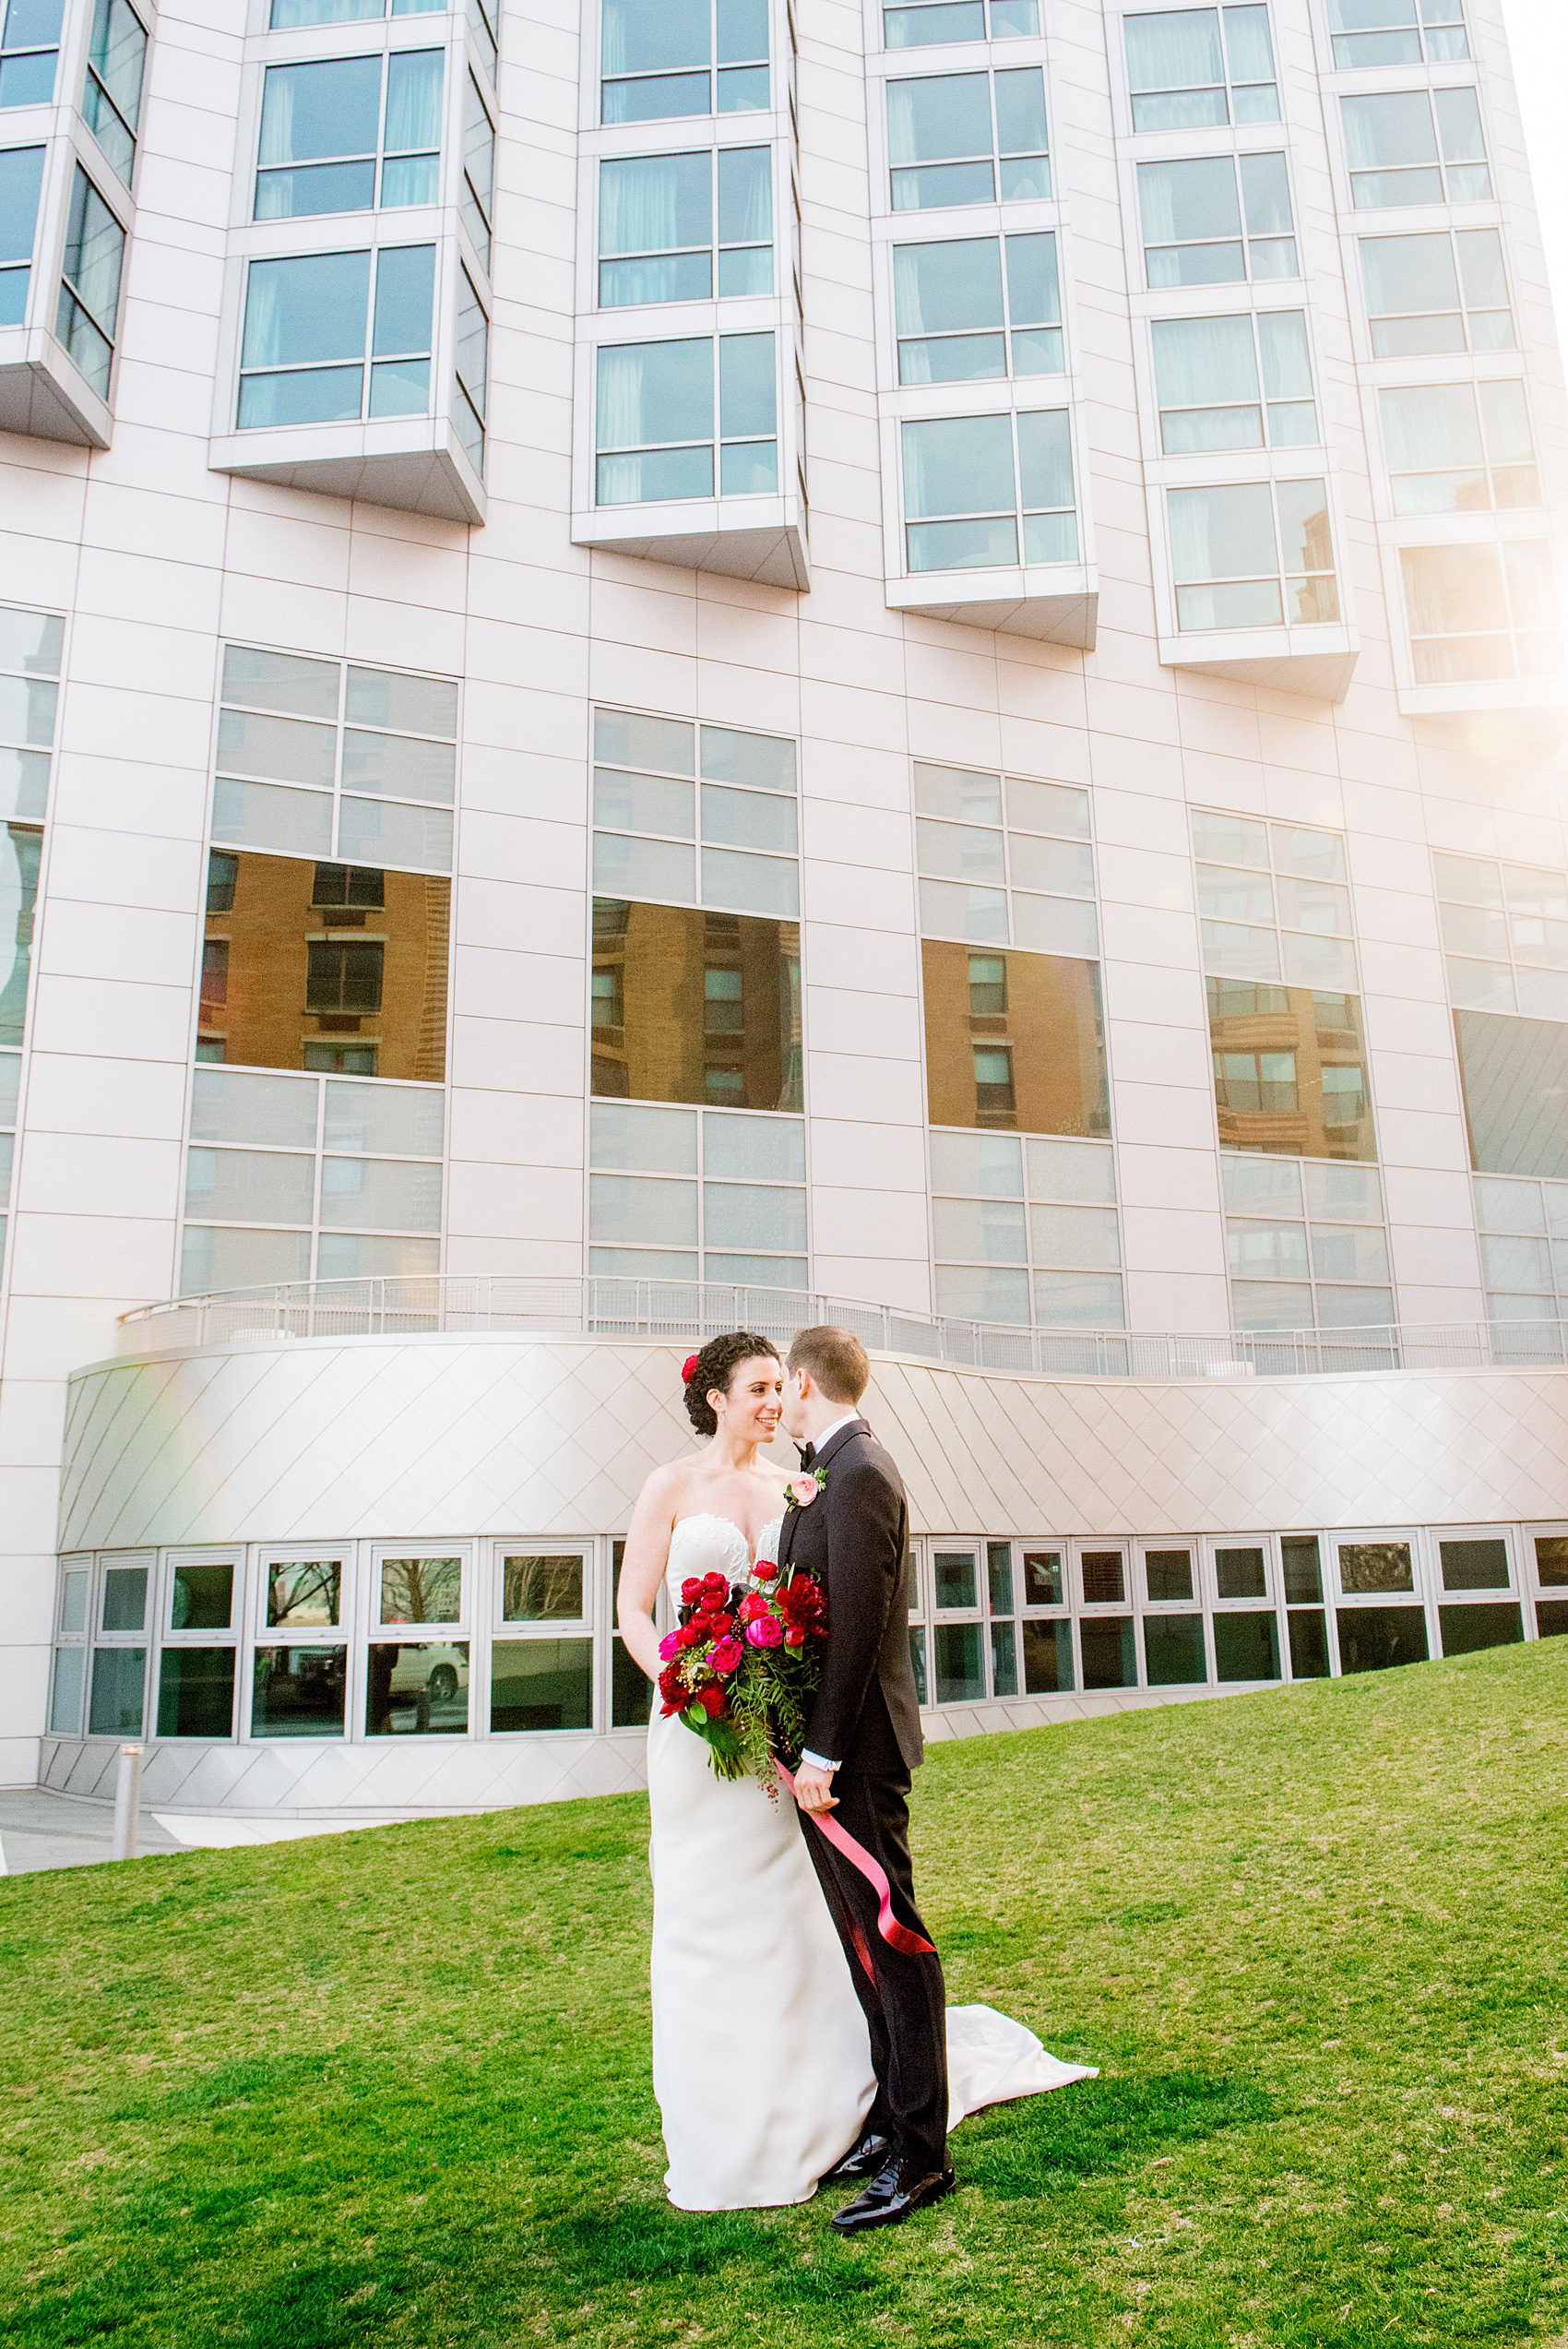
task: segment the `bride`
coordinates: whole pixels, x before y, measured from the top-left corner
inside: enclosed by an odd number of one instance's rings
[[[837,1932],[803,1842],[804,1830],[787,1788],[772,1798],[754,1779],[719,1780],[709,1767],[707,1743],[656,1707],[647,1737],[654,1916],[652,1944],[653,2075],[669,2159],[665,2181],[671,2202],[691,2212],[800,2203],[856,2143],[876,2092],[867,2028]],[[688,1414],[705,1447],[648,1476],[631,1520],[619,1585],[619,1625],[629,1651],[655,1683],[661,1666],[653,1610],[662,1583],[676,1606],[683,1580],[714,1571],[744,1582],[759,1558],[777,1558],[785,1476],[759,1454],[777,1436],[783,1410],[783,1365],[767,1339],[737,1331],[710,1341],[694,1359],[684,1392]],[[998,2096],[1032,2093],[1084,2075],[1048,2057],[1029,2032],[984,2008],[948,2009],[950,2122]]]

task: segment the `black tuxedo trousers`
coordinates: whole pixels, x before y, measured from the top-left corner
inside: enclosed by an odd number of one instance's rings
[[[893,1912],[899,1922],[929,1941],[915,1902],[909,1839],[909,1771],[923,1752],[908,1632],[908,1512],[898,1469],[861,1420],[831,1437],[815,1461],[826,1485],[805,1510],[791,1511],[780,1547],[783,1563],[816,1574],[829,1596],[829,1635],[824,1672],[803,1742],[807,1749],[837,1760],[835,1818],[881,1866],[889,1881]],[[878,2092],[867,2125],[889,2138],[898,2153],[932,2171],[945,2164],[947,2095],[944,1983],[935,1951],[917,1957],[892,1949],[878,1933],[878,1896],[861,1872],[804,1817],[801,1827],[844,1950],[868,2028]]]
[[[809,1819],[802,1818],[802,1833],[849,1964],[851,1978],[867,2023],[877,2091],[866,2125],[929,2172],[945,2166],[948,2097],[944,1980],[937,1954],[908,1955],[890,1947],[878,1933],[878,1897],[870,1883]],[[836,1819],[879,1862],[890,1881],[892,1911],[898,1921],[929,1940],[915,1902],[909,1840],[909,1778],[863,1776],[840,1771],[835,1778]]]

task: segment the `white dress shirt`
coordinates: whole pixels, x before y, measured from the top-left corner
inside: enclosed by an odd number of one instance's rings
[[[844,1413],[826,1427],[813,1440],[815,1454],[819,1454],[830,1440],[842,1429],[861,1417],[857,1407]],[[841,1765],[837,1761],[828,1759],[803,1748],[802,1759],[813,1767],[832,1773]]]

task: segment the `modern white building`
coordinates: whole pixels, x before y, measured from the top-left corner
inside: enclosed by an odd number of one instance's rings
[[[702,1333],[849,1318],[874,1350],[871,1413],[906,1468],[918,1536],[913,1641],[935,1735],[1363,1669],[1568,1629],[1568,854],[1561,531],[1568,412],[1498,0],[0,0],[0,1781],[91,1792],[136,1736],[162,1804],[374,1816],[635,1785],[648,1693],[612,1634],[617,1545],[643,1473],[686,1443],[677,1365]]]

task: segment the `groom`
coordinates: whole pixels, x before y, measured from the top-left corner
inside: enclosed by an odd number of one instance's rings
[[[908,1630],[907,1504],[898,1471],[855,1409],[871,1376],[866,1351],[849,1330],[825,1326],[800,1332],[789,1352],[782,1416],[818,1491],[787,1514],[779,1563],[812,1572],[826,1589],[829,1615],[824,1672],[808,1725],[794,1792],[801,1809],[817,1820],[831,1814],[879,1862],[890,1883],[894,1914],[902,1925],[926,1938],[915,1903],[908,1834],[910,1771],[924,1757]],[[879,1935],[877,1893],[822,1832],[806,1838],[868,2025],[877,2091],[861,2137],[823,2182],[864,2179],[863,2188],[832,2220],[842,2234],[900,2222],[954,2190],[946,2146],[947,2096],[944,1982],[937,1954],[912,1955],[892,1947]]]

